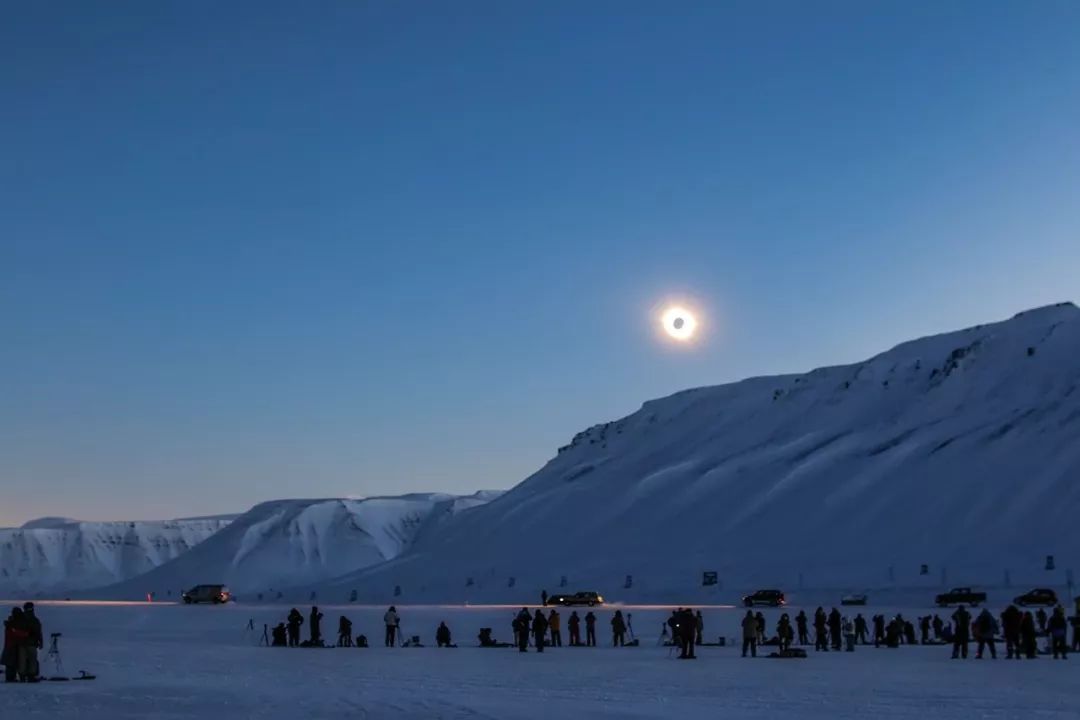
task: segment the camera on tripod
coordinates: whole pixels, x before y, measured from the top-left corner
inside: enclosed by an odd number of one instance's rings
[[[62,634],[60,633],[51,633],[50,637],[53,638],[58,638],[62,637]]]

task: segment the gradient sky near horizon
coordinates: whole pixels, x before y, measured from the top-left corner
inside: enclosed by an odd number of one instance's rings
[[[1080,2],[1054,2],[392,2],[50,2],[7,5],[0,37],[0,527],[51,514],[89,519],[148,519],[240,511],[263,499],[507,488],[532,473],[583,427],[631,413],[645,400],[688,387],[856,361],[913,337],[1008,317],[1025,308],[1080,297]],[[694,348],[675,349],[656,340],[651,309],[673,296],[691,297],[703,312],[708,332]]]

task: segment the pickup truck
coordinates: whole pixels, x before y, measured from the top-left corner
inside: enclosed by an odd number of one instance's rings
[[[951,605],[967,605],[976,606],[987,601],[987,596],[985,592],[977,592],[967,587],[960,587],[951,589],[949,592],[937,595],[935,601],[937,606],[944,607]]]

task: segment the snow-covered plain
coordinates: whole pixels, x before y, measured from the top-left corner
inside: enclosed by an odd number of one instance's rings
[[[491,625],[498,639],[507,639],[512,608],[401,607],[403,631],[430,643],[437,623],[445,619],[456,634],[457,650],[382,648],[381,608],[324,607],[324,635],[335,636],[338,615],[345,613],[354,621],[354,631],[372,639],[372,648],[316,650],[258,647],[262,624],[282,620],[289,607],[40,604],[39,611],[47,632],[63,632],[61,650],[69,674],[83,668],[98,675],[97,681],[0,686],[0,717],[87,720],[214,717],[231,719],[358,718],[778,718],[920,718],[1076,718],[1080,703],[1077,687],[1080,657],[1059,661],[951,661],[946,647],[859,648],[855,653],[810,654],[807,660],[740,659],[738,647],[700,648],[698,661],[676,661],[655,641],[667,609],[630,608],[642,646],[618,649],[607,647],[606,628],[612,609],[600,610],[600,649],[554,648],[540,654],[474,647],[478,628]],[[735,636],[741,608],[706,608],[706,635]],[[771,629],[778,613],[765,610]],[[255,620],[256,633],[246,631],[248,620]],[[869,607],[867,615],[892,609]]]

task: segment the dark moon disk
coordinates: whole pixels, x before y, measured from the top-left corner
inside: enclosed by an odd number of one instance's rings
[[[676,330],[680,330],[684,327],[685,321],[683,317],[676,317],[673,322],[673,326]]]

